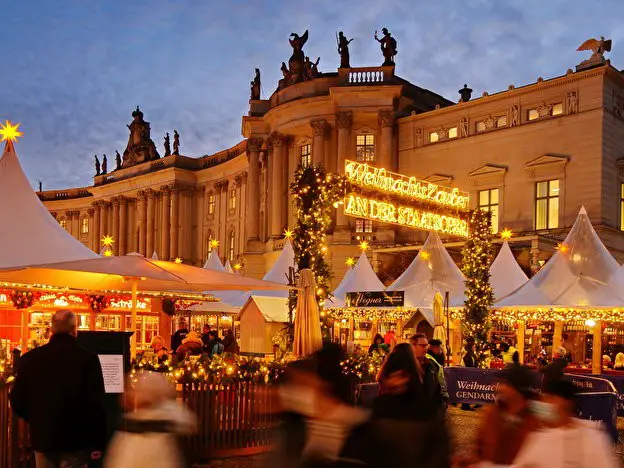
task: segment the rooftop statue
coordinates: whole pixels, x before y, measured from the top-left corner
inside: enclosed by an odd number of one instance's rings
[[[99,159],[97,155],[95,155],[95,162],[96,176],[101,174],[101,165]]]
[[[353,40],[353,38],[348,40],[347,39],[341,30],[338,34],[337,40],[338,52],[340,56],[341,60],[340,68],[350,68],[350,60],[349,45]]]
[[[299,82],[305,80],[304,67],[305,56],[303,52],[303,47],[308,39],[308,30],[306,30],[301,37],[296,33],[291,33],[289,41],[293,51],[288,63],[288,69],[290,73],[290,84]]]
[[[121,156],[117,150],[115,152],[116,169],[114,170],[118,170],[121,169],[122,165],[122,161]]]
[[[593,38],[587,40],[582,44],[578,47],[577,51],[591,50],[593,53],[589,60],[604,60],[604,52],[611,52],[612,40],[605,40],[604,36],[601,36],[600,41]]]
[[[123,154],[123,160],[122,167],[128,167],[148,161],[159,159],[160,157],[153,142],[150,137],[150,123],[143,120],[143,114],[137,105],[136,110],[132,113],[133,121],[128,127],[130,133],[127,147]]]
[[[261,88],[260,71],[257,67],[255,70],[255,75],[253,81],[250,82],[251,94],[250,99],[253,100],[260,100],[261,96]]]
[[[164,136],[164,141],[165,155],[163,156],[169,156],[171,155],[171,151],[170,138],[169,133],[167,132],[165,138]]]
[[[380,40],[376,30],[374,37],[380,44],[381,50],[384,57],[384,62],[381,66],[392,66],[395,64],[394,59],[398,52],[397,49],[397,41],[391,35],[387,28],[382,29],[383,36]]]
[[[180,137],[177,131],[178,130],[174,130],[173,152],[174,155],[179,155],[180,141]]]

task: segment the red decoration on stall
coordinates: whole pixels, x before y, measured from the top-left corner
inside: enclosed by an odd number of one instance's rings
[[[166,298],[163,298],[161,303],[163,312],[170,316],[174,316],[176,311],[177,304],[177,300],[178,299],[165,297]]]
[[[101,312],[109,306],[110,302],[108,297],[100,295],[89,295],[89,305],[92,311],[97,312]]]
[[[14,307],[17,309],[24,309],[32,306],[36,299],[38,298],[39,294],[38,292],[14,290],[10,292],[10,297]]]

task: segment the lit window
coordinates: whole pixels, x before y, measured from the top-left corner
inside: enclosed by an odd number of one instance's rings
[[[437,132],[431,132],[429,135],[429,142],[434,143],[439,141],[439,136]]]
[[[88,234],[89,232],[89,221],[88,217],[83,217],[81,221],[81,233],[84,234]]]
[[[554,116],[563,115],[563,103],[556,103],[558,104],[554,104],[552,108],[551,115]]]
[[[230,202],[229,206],[231,210],[232,210],[236,209],[237,201],[237,193],[236,189],[232,189],[230,192]]]
[[[507,126],[507,116],[505,115],[501,116],[500,116],[497,118],[496,127],[499,128]]]
[[[67,223],[66,219],[62,218],[59,222],[60,225],[63,229],[67,229]]]
[[[486,190],[479,191],[479,209],[486,211],[491,213],[491,227],[492,233],[497,233],[499,230],[499,189],[490,189]]]
[[[531,121],[539,119],[539,111],[538,113],[537,109],[530,109],[528,112],[528,120]]]
[[[375,162],[375,135],[371,134],[362,134],[356,136],[356,157],[358,162]]]
[[[311,145],[309,144],[304,144],[306,145],[301,145],[300,150],[300,163],[303,168],[309,167],[311,164]]]
[[[457,138],[458,134],[458,130],[457,127],[450,127],[448,131],[448,139]]]
[[[228,259],[232,262],[234,261],[235,257],[235,245],[236,239],[234,230],[233,229],[230,233],[229,237],[228,248]]]
[[[620,201],[620,229],[624,231],[624,182],[619,185],[621,186]]]
[[[373,229],[372,228],[372,220],[368,219],[359,219],[359,218],[355,220],[355,229],[356,233],[372,233]]]
[[[537,230],[546,229],[553,229],[558,227],[559,221],[559,202],[560,184],[559,180],[550,180],[536,183],[536,221],[535,225]]]
[[[478,121],[476,124],[476,132],[482,132],[486,130],[486,126],[484,121]]]
[[[209,194],[208,199],[208,213],[209,215],[213,215],[215,211],[215,195],[213,194]]]

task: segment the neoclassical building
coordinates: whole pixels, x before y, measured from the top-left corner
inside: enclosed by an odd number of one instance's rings
[[[605,244],[620,261],[624,261],[624,76],[599,55],[560,76],[473,98],[465,86],[456,99],[448,99],[396,76],[394,66],[341,68],[337,72],[294,75],[285,70],[284,78],[268,99],[260,99],[253,86],[248,115],[242,116],[242,141],[234,147],[200,158],[179,154],[176,139],[172,155],[167,141],[162,158],[151,138],[150,126],[139,109],[133,112],[128,144],[115,169],[94,177],[92,186],[40,192],[40,197],[62,226],[93,250],[99,251],[101,236],[113,235],[115,254],[135,252],[164,259],[181,258],[189,264],[202,265],[212,240],[218,240],[220,257],[242,265],[246,275],[261,277],[274,262],[283,244],[283,231],[296,220],[288,189],[298,164],[321,164],[331,171],[343,171],[345,159],[360,161],[470,193],[472,206],[493,212],[493,230],[513,229],[512,247],[523,267],[535,271],[551,254],[570,228],[582,204]],[[369,239],[379,276],[385,283],[396,276],[423,242],[425,233],[345,216],[339,206],[330,236],[330,258],[337,282],[343,275],[346,257],[357,255],[360,240]],[[457,254],[461,238],[445,238],[446,245]]]

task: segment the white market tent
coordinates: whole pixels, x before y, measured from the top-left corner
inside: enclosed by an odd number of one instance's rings
[[[566,238],[557,251],[537,274],[517,290],[495,303],[494,309],[533,309],[557,307],[583,309],[599,309],[624,307],[624,292],[619,271],[619,265],[605,247],[593,228],[584,207],[580,211],[574,224]]]
[[[229,273],[234,273],[234,271],[232,267],[229,258],[226,262],[226,264],[224,266],[225,271]]]
[[[350,292],[362,292],[381,291],[385,290],[385,286],[379,279],[373,269],[365,252],[362,253],[353,269],[348,271],[340,284],[333,293],[333,297],[328,302],[327,307],[344,307],[346,302],[346,294]]]
[[[443,245],[437,233],[431,232],[421,250],[406,270],[386,290],[391,291],[404,291],[405,297],[405,308],[418,308],[430,323],[434,324],[433,309],[435,296],[438,292],[443,298],[447,290],[449,293],[449,307],[462,307],[465,300],[464,292],[465,288],[463,275]]]
[[[0,268],[95,258],[99,256],[81,243],[62,228],[38,198],[28,181],[21,167],[12,142],[7,141],[0,163],[0,230]]]
[[[219,259],[217,247],[213,247],[210,252],[204,265],[202,268],[216,271],[225,272],[226,269],[221,262],[221,260]]]
[[[489,269],[491,286],[493,290],[495,300],[503,298],[523,285],[528,281],[528,277],[521,268],[515,258],[507,241],[505,239],[498,254]]]

